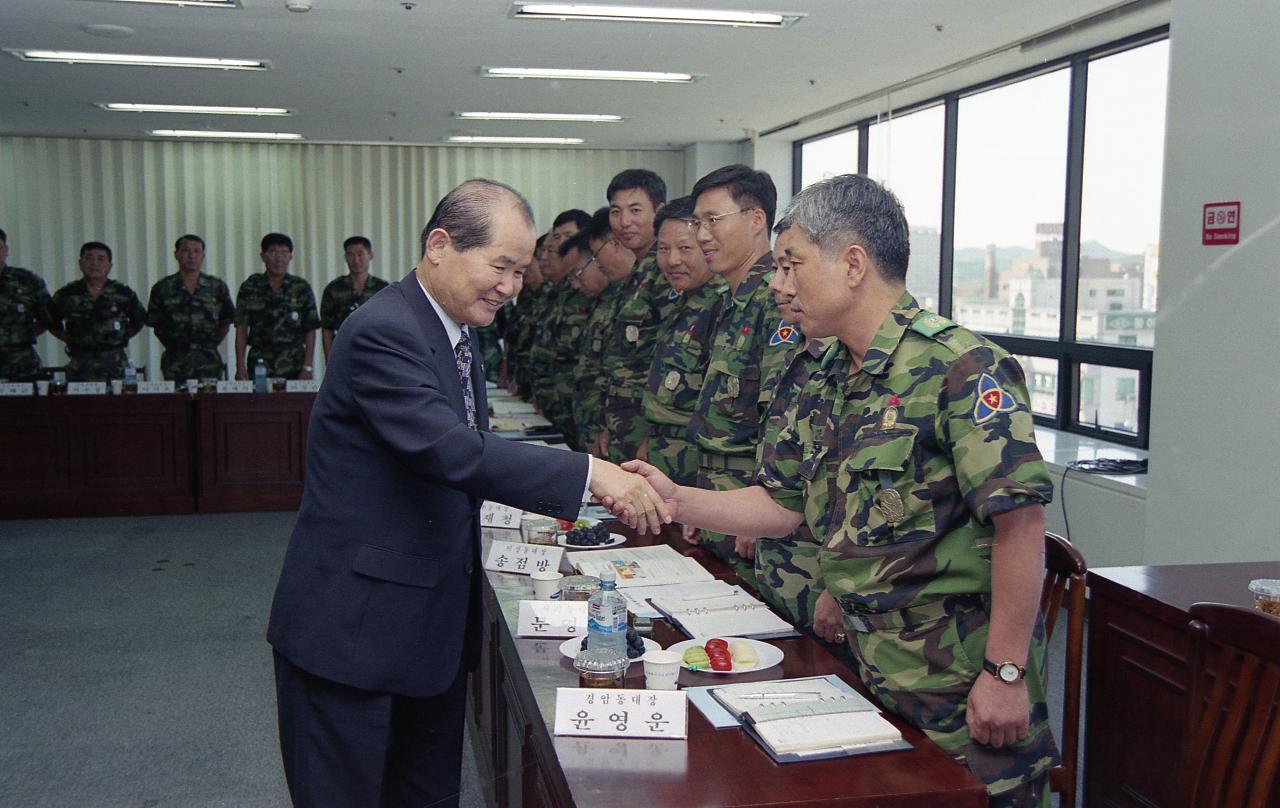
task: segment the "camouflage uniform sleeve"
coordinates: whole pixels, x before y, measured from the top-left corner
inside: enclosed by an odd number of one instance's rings
[[[232,301],[227,283],[220,281],[221,286],[220,291],[221,300],[218,318],[218,327],[221,328],[231,324],[234,320],[236,308]]]
[[[320,320],[321,328],[328,330],[336,330],[339,312],[335,285],[331,282],[323,289],[320,308]]]
[[[804,480],[801,474],[803,447],[794,418],[796,409],[791,407],[786,413],[773,419],[767,434],[768,440],[761,441],[757,448],[757,466],[754,483],[762,485],[778,505],[794,512],[803,513],[805,509],[804,494]]]
[[[46,328],[51,327],[52,319],[50,311],[52,300],[44,279],[32,273],[34,284],[35,310],[32,315],[35,321]]]
[[[46,306],[47,324],[51,330],[64,330],[64,321],[63,301],[65,296],[63,293],[65,289],[58,289],[50,298],[48,305]]]
[[[131,337],[140,332],[147,324],[147,311],[137,294],[131,288],[125,287],[129,302],[129,310],[128,315],[129,325],[128,336]]]
[[[305,309],[302,316],[302,331],[310,331],[319,328],[321,323],[316,307],[314,295],[313,291],[309,283],[303,281],[305,305]]]
[[[164,316],[164,311],[160,303],[163,286],[163,280],[156,282],[150,289],[147,307],[147,325],[151,327],[159,341],[164,344],[167,337],[167,322]]]
[[[951,364],[941,388],[938,415],[937,434],[943,437],[952,459],[958,484],[966,505],[981,523],[989,523],[991,516],[1032,503],[1048,503],[1052,498],[1052,482],[1035,441],[1033,420],[1022,370],[1015,359],[983,345],[966,352]]]
[[[234,325],[238,327],[250,325],[250,309],[246,304],[253,294],[252,287],[252,278],[255,276],[251,275],[240,284],[238,289],[234,307],[233,320]]]

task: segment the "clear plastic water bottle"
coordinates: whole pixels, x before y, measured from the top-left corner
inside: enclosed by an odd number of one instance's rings
[[[136,367],[131,359],[128,361],[123,373],[122,390],[125,393],[136,393],[138,388],[138,380]]]
[[[258,358],[254,370],[254,393],[264,393],[268,392],[268,383],[267,370],[263,359]]]
[[[626,601],[621,594],[616,591],[616,577],[612,569],[605,569],[600,576],[601,585],[599,590],[593,594],[588,601],[588,645],[593,651],[598,649],[616,653],[625,657],[626,653],[627,613]]]

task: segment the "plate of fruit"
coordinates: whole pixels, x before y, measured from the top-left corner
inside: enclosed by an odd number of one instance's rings
[[[765,669],[781,663],[785,657],[783,651],[775,646],[754,639],[727,637],[691,639],[674,644],[667,649],[682,655],[682,665],[689,670],[717,674],[734,674]]]
[[[649,651],[661,650],[661,646],[654,640],[640,637],[634,628],[629,626],[627,630],[627,653],[629,661],[634,662],[645,653]],[[567,640],[561,644],[560,650],[563,655],[571,659],[575,658],[582,648],[587,637],[576,637]]]
[[[606,526],[598,519],[581,518],[572,523],[562,522],[562,531],[557,537],[557,544],[566,547],[584,549],[600,549],[618,546],[626,542],[626,537],[620,534],[610,533]]]

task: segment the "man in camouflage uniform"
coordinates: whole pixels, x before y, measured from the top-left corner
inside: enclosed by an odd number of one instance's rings
[[[67,378],[71,381],[108,381],[122,377],[128,361],[126,349],[129,340],[146,325],[146,310],[131,287],[108,278],[114,264],[111,249],[102,242],[89,242],[81,246],[79,264],[83,277],[64,286],[55,292],[49,306],[49,332],[65,343],[70,360],[67,367]]]
[[[261,250],[264,272],[251,275],[242,283],[237,295],[234,321],[236,328],[236,379],[251,380],[259,358],[264,362],[268,376],[290,379],[312,379],[315,332],[320,325],[312,289],[305,279],[287,273],[293,254],[293,244],[289,236],[272,232],[261,240]]]
[[[750,484],[756,465],[756,448],[760,440],[762,420],[784,366],[787,351],[800,343],[798,330],[779,321],[768,286],[774,264],[768,237],[776,207],[776,190],[768,174],[734,164],[714,171],[696,182],[692,195],[695,201],[694,232],[710,269],[724,280],[726,285],[714,334],[704,383],[689,427],[688,437],[699,446],[699,487],[726,491]],[[703,531],[699,542],[735,569],[742,579],[751,581],[755,572],[750,562],[755,534],[739,536]]]
[[[609,239],[607,219],[601,232],[594,218],[591,227],[564,244],[564,260],[569,269],[568,279],[574,287],[596,302],[579,340],[578,356],[573,373],[575,390],[572,405],[577,444],[589,449],[603,428],[605,402],[609,382],[602,369],[604,352],[622,286],[620,282],[613,282],[602,266],[601,260],[610,254],[601,248]],[[601,250],[601,256],[597,258],[596,250]]]
[[[647,436],[648,426],[643,416],[642,400],[656,345],[657,325],[669,316],[680,300],[658,268],[655,247],[654,218],[666,201],[666,183],[654,172],[642,169],[628,169],[614,176],[607,190],[612,236],[633,254],[637,266],[625,282],[619,298],[603,360],[603,370],[609,386],[605,403],[605,424],[601,446],[614,463],[638,456]]]
[[[993,807],[1048,806],[1047,772],[1059,759],[1049,728],[1043,673],[1045,650],[1038,603],[1043,575],[1044,505],[1051,498],[1052,484],[1037,448],[1022,369],[1002,348],[940,316],[920,309],[904,284],[909,252],[908,231],[899,201],[877,183],[862,176],[844,175],[814,184],[796,196],[780,224],[777,248],[792,265],[793,302],[810,334],[839,338],[819,359],[801,354],[811,374],[787,415],[776,446],[766,451],[756,487],[724,495],[676,489],[650,473],[662,496],[677,504],[675,518],[729,529],[749,525],[774,536],[805,520],[824,543],[819,558],[825,585],[840,605],[859,676],[884,706],[916,725],[987,784]]]
[[[348,274],[338,277],[326,285],[322,293],[320,312],[320,322],[323,351],[327,361],[335,334],[345,319],[361,305],[367,302],[380,290],[388,285],[386,281],[371,274],[370,270],[373,254],[371,241],[363,236],[351,236],[344,241],[344,259],[348,269]]]
[[[560,248],[566,241],[590,225],[591,216],[582,210],[574,209],[560,213],[547,240],[544,260],[541,266],[549,289],[545,306],[540,319],[534,326],[534,338],[529,360],[532,390],[536,402],[543,413],[566,438],[566,442],[576,446],[576,432],[572,412],[573,388],[572,371],[577,362],[576,349],[591,308],[590,301],[570,286]]]
[[[26,269],[7,265],[7,234],[0,229],[0,380],[19,382],[34,381],[40,374],[41,364],[34,347],[36,338],[47,329],[48,309],[51,299],[43,279]]]
[[[180,271],[156,282],[151,288],[148,304],[148,323],[165,349],[160,360],[164,379],[181,382],[187,379],[223,379],[226,374],[226,365],[218,349],[228,332],[233,319],[234,309],[227,285],[221,280],[201,272],[205,257],[205,243],[198,235],[185,234],[176,241],[174,255]]]
[[[537,240],[533,261],[526,270],[524,280],[504,337],[504,365],[505,379],[508,391],[527,400],[532,397],[528,367],[529,350],[531,346],[535,326],[539,320],[546,302],[546,287],[541,269],[547,233]]]
[[[687,438],[688,425],[697,402],[707,364],[712,330],[723,295],[724,282],[711,273],[687,222],[693,215],[692,198],[684,197],[667,204],[655,217],[658,265],[673,290],[679,293],[679,304],[659,326],[655,340],[656,346],[642,401],[642,410],[647,424],[648,436],[642,457],[680,485],[695,484],[698,468],[698,447]]]

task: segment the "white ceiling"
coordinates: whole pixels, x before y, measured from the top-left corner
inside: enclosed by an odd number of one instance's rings
[[[0,47],[265,59],[274,65],[267,73],[26,63],[0,53],[0,134],[139,138],[150,128],[292,131],[321,142],[438,143],[453,134],[578,136],[597,147],[670,147],[698,141],[738,141],[751,130],[764,131],[1117,5],[1117,0],[697,0],[662,0],[662,5],[804,12],[806,17],[784,30],[730,29],[703,26],[514,20],[510,0],[419,0],[407,11],[400,0],[316,0],[310,13],[290,13],[282,0],[243,0],[241,10],[184,8],[78,0],[0,0]],[[1024,53],[1016,49],[913,92],[932,94],[1168,21],[1168,4],[1159,4]],[[607,82],[491,79],[478,76],[480,66],[577,67],[681,71],[703,77],[691,86]],[[92,105],[109,101],[290,107],[296,113],[288,119],[106,112]],[[627,117],[622,124],[573,124],[459,121],[452,113],[466,111],[612,112]],[[854,110],[786,131],[787,139],[853,120]],[[91,23],[125,26],[136,32],[125,39],[107,39],[84,32]]]

